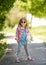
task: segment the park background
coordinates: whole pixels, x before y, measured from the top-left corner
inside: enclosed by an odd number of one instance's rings
[[[21,17],[26,17],[29,24],[29,26],[32,32],[32,35],[37,37],[39,39],[45,42],[46,42],[46,0],[0,0],[0,59],[4,53],[6,48],[7,48],[7,41],[6,43],[7,39],[6,41],[7,35],[14,34],[15,34],[16,30],[16,27]]]

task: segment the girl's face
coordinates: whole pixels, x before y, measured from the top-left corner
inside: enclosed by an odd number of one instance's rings
[[[26,25],[26,23],[23,19],[21,23],[22,27],[25,27]]]

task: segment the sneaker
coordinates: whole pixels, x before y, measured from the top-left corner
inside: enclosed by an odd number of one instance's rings
[[[33,59],[29,56],[28,55],[27,60],[32,61]]]
[[[16,62],[18,62],[19,64],[20,61],[18,57],[16,60]]]

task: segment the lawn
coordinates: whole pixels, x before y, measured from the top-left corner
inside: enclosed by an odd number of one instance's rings
[[[37,27],[32,27],[31,30],[33,35],[35,35],[40,39],[45,41],[46,43],[46,26],[39,26]]]

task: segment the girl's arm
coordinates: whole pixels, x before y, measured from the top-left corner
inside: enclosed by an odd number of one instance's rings
[[[30,33],[30,40],[33,41],[33,38],[31,30],[28,28],[28,32]]]
[[[31,41],[33,41],[32,33],[30,32]]]
[[[17,26],[16,33],[15,40],[19,41],[18,40],[18,38],[19,32],[18,28]]]
[[[33,40],[33,38],[32,33],[29,29],[31,40],[32,42]]]

